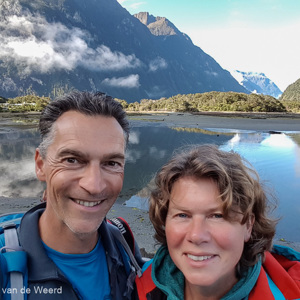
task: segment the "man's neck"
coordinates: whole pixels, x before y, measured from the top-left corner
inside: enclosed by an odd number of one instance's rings
[[[45,211],[41,216],[39,222],[39,226],[40,236],[42,240],[46,245],[54,250],[62,253],[71,254],[79,254],[88,253],[93,250],[97,243],[99,236],[98,232],[91,233],[85,234],[81,234],[75,233],[70,230],[67,225],[61,222],[57,225],[49,215]]]

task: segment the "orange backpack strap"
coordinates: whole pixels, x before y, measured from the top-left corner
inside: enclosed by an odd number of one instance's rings
[[[295,280],[283,265],[288,266],[291,268],[295,267],[295,263],[296,263],[296,268],[299,262],[291,262],[283,256],[277,254],[273,256],[270,252],[266,252],[265,255],[266,258],[261,269],[257,282],[249,296],[249,300],[259,299],[270,300],[274,300],[275,289],[273,292],[267,277],[268,275],[270,278],[286,299],[292,300],[296,299],[300,299],[300,294],[299,281]],[[300,269],[293,269],[293,274],[294,272],[298,279],[300,274],[297,271]]]
[[[287,299],[300,299],[300,272],[299,274],[300,268],[300,263],[296,261],[291,261],[285,257],[281,255],[273,255],[269,252],[266,252],[266,259],[263,265],[266,271],[269,275],[272,280],[276,285],[285,297]],[[290,268],[290,272],[285,268],[289,266]],[[292,277],[292,275],[297,276],[297,279]]]
[[[251,292],[250,292],[248,300],[264,299],[265,300],[274,300],[274,297],[272,292],[270,288],[269,289],[269,285],[266,273],[264,269],[262,267],[259,276],[255,285]]]
[[[272,254],[274,257],[287,272],[295,282],[299,289],[300,291],[300,261],[296,261],[290,260],[286,257],[285,256],[273,253]]]
[[[152,268],[152,264],[150,264],[147,269],[143,272],[143,275],[139,278],[140,277],[136,277],[136,283],[138,294],[140,300],[147,300],[147,294],[156,288],[156,287],[152,279],[151,274]]]

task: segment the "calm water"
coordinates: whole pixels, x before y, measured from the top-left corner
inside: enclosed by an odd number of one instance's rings
[[[277,229],[277,238],[283,238],[290,241],[300,242],[300,198],[300,132],[273,133],[237,131],[214,129],[207,130],[180,128],[170,128],[159,123],[139,122],[132,122],[132,130],[127,155],[124,185],[118,201],[130,206],[146,209],[146,202],[141,198],[136,196],[151,180],[157,171],[170,157],[176,148],[190,144],[214,143],[224,150],[234,150],[238,152],[251,162],[269,188],[273,189],[279,201],[275,214],[282,218]],[[34,151],[39,142],[39,136],[36,130],[21,130],[17,132],[0,132],[0,195],[7,197],[40,197],[44,186],[36,180],[34,172]]]

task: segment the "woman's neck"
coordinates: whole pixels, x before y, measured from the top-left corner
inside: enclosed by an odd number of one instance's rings
[[[184,300],[218,300],[220,299],[229,292],[234,285],[238,280],[237,279],[233,282],[227,282],[225,286],[220,283],[217,283],[212,286],[204,286],[194,285],[185,280],[185,283]]]

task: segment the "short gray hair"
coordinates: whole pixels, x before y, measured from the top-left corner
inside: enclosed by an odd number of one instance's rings
[[[124,133],[125,142],[128,143],[129,133],[129,123],[126,117],[126,113],[123,109],[122,105],[111,97],[101,92],[96,92],[96,93],[74,91],[66,95],[57,98],[49,103],[42,112],[39,123],[39,129],[42,141],[39,146],[40,153],[43,158],[45,158],[48,147],[52,143],[55,133],[55,127],[54,125],[58,118],[64,113],[70,111],[76,111],[89,116],[94,116],[101,115],[115,118],[122,128]]]

